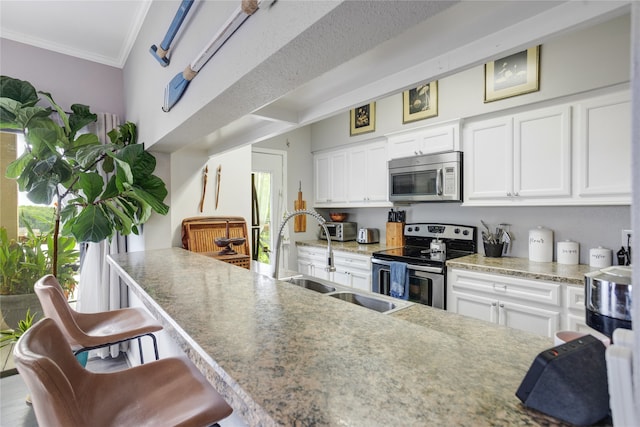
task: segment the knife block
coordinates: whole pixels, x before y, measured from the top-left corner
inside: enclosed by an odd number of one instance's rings
[[[386,222],[386,248],[401,247],[405,245],[404,237],[404,227],[405,223],[399,222]]]

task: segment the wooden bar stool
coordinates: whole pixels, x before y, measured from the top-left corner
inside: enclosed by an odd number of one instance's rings
[[[105,347],[135,339],[138,340],[141,364],[144,364],[144,360],[141,342],[142,336],[148,336],[152,339],[155,353],[155,360],[159,359],[157,341],[153,333],[162,329],[161,324],[143,310],[138,308],[127,308],[95,313],[79,313],[71,308],[57,279],[52,275],[46,275],[36,282],[34,289],[43,309],[45,316],[55,321],[76,355],[85,351]]]
[[[15,365],[30,390],[35,415],[40,426],[56,426],[75,427],[94,426],[101,427],[130,425],[135,426],[149,425],[162,426],[211,426],[232,413],[232,409],[190,361],[185,358],[168,358],[112,373],[95,373],[84,369],[76,359],[68,346],[59,344],[66,339],[54,320],[45,317],[30,328],[23,334],[14,348]]]

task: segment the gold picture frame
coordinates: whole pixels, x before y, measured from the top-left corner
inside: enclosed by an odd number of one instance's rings
[[[420,85],[415,88],[403,92],[403,124],[436,116],[438,115],[438,81],[432,81],[432,82]]]
[[[376,103],[372,102],[350,110],[350,136],[358,135],[375,131],[375,111]]]
[[[536,46],[485,64],[485,89],[484,102],[486,103],[494,101],[524,94],[534,92],[539,90],[540,75],[539,68],[540,46]]]

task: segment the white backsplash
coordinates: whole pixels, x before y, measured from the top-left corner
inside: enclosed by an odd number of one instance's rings
[[[620,248],[620,230],[631,228],[631,211],[629,206],[523,207],[463,207],[457,203],[425,203],[403,206],[395,206],[395,210],[407,210],[407,222],[438,222],[477,226],[479,237],[482,227],[480,220],[484,220],[489,226],[494,227],[501,223],[511,224],[511,230],[514,237],[510,256],[528,258],[528,238],[529,230],[538,226],[543,226],[554,231],[554,262],[556,258],[556,242],[566,240],[571,240],[579,243],[580,257],[580,264],[589,264],[589,249],[602,246],[613,250],[613,258],[615,264],[615,254]],[[348,209],[317,209],[327,217],[329,211],[338,210],[351,213],[348,220],[357,222],[359,227],[371,227],[380,229],[380,241],[384,243],[386,238],[386,225],[388,208],[352,208]],[[480,236],[478,253],[484,253]]]

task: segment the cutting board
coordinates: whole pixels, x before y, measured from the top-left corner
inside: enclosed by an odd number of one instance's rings
[[[298,215],[294,217],[294,232],[306,232],[306,215]],[[301,188],[298,192],[298,198],[294,202],[294,210],[306,210],[306,201],[302,199],[302,193]]]

